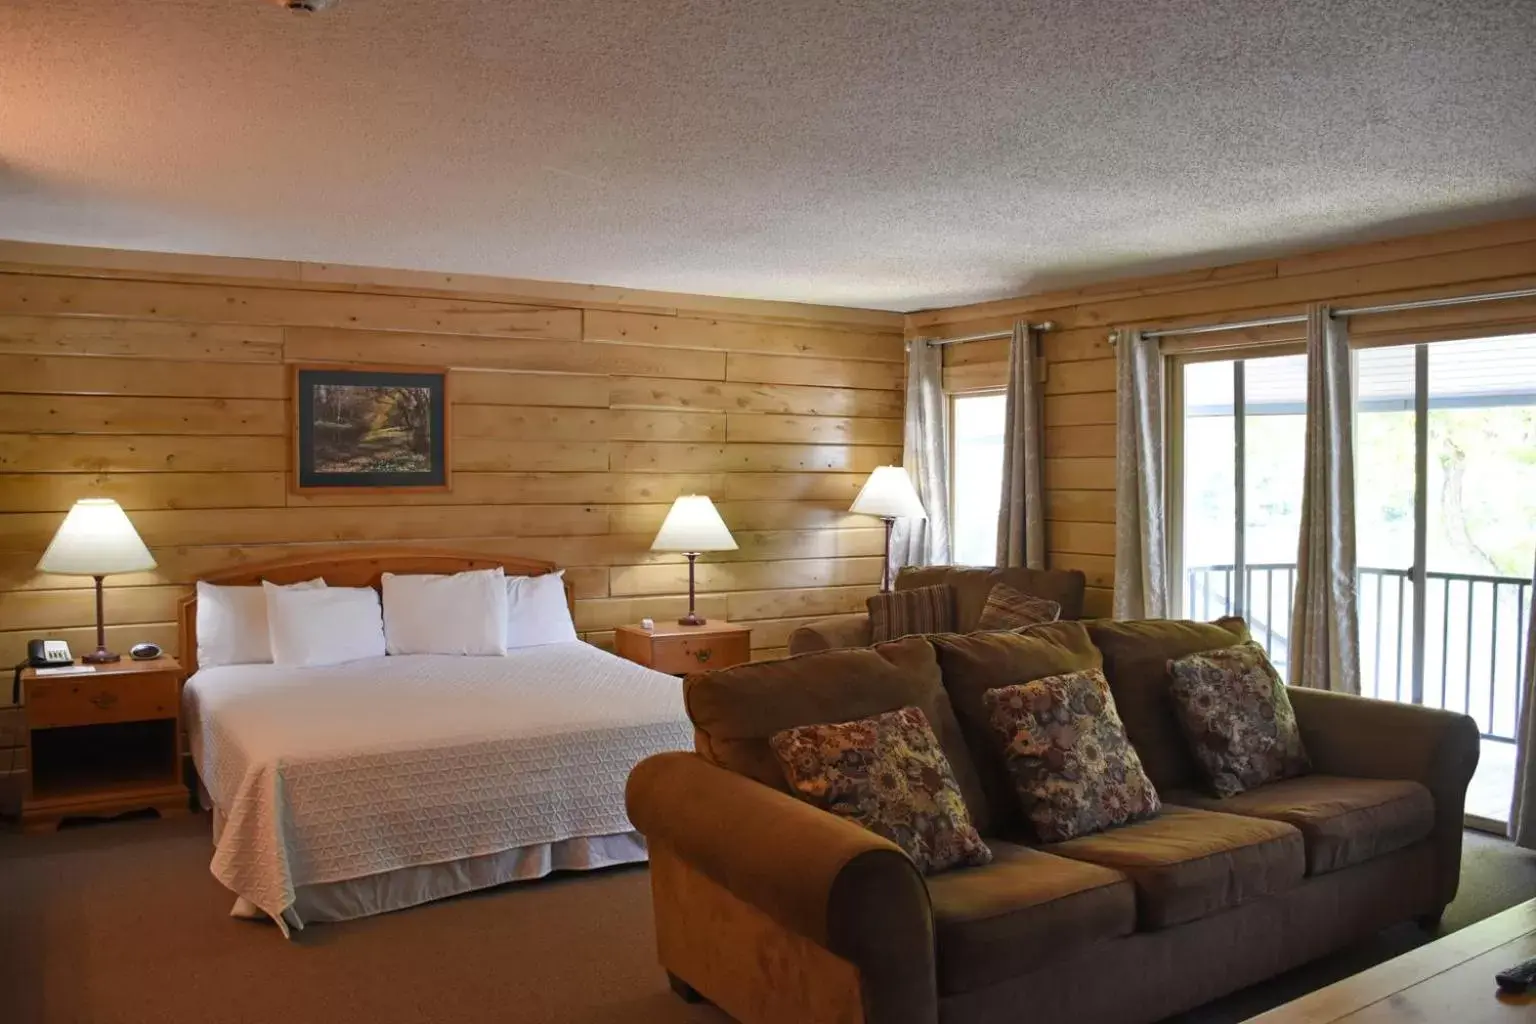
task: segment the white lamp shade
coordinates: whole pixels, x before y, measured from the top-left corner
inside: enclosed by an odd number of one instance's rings
[[[72,575],[99,576],[154,569],[156,562],[119,504],[113,499],[93,498],[76,501],[36,567],[43,572]]]
[[[926,519],[926,513],[906,470],[900,466],[883,466],[875,469],[853,502],[850,512],[885,517]]]
[[[736,550],[738,546],[708,496],[688,495],[675,499],[650,549],[655,551],[703,552],[707,551]]]

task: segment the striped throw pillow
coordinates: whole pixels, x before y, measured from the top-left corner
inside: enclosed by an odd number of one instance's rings
[[[1058,621],[1061,610],[1058,602],[1026,594],[1006,584],[996,583],[990,591],[977,625],[977,631],[1011,630],[1037,624]]]
[[[955,624],[955,605],[953,588],[946,584],[878,594],[868,599],[867,604],[870,619],[872,642],[878,643],[910,635],[949,632],[953,631]]]

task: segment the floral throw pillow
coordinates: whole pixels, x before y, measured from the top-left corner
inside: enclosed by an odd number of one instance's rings
[[[1056,621],[1060,618],[1061,607],[1058,602],[1030,595],[1004,583],[996,583],[990,591],[977,625],[978,631],[1012,630],[1034,625]]]
[[[1172,695],[1177,717],[1194,754],[1219,797],[1230,797],[1264,784],[1307,773],[1311,767],[1286,690],[1260,643],[1249,641],[1230,647],[1188,655],[1169,662]]]
[[[1126,733],[1104,674],[1097,668],[1052,676],[988,691],[982,696],[992,731],[1003,742],[1005,757],[1027,817],[1041,842],[1059,842],[1152,816],[1161,808],[1160,799]]]
[[[900,846],[925,875],[957,867],[989,864],[993,855],[974,828],[951,768],[925,715],[916,707],[905,708],[847,723],[806,725],[774,733],[769,742],[793,791],[809,803],[854,822]]]

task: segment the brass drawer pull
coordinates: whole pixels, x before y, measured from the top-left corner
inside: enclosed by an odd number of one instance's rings
[[[702,664],[708,662],[712,655],[712,649],[704,648],[694,652],[695,659]]]
[[[106,710],[116,705],[118,701],[118,696],[115,692],[107,691],[95,694],[90,698],[90,702],[99,709]]]

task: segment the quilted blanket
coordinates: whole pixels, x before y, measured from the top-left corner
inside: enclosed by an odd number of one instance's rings
[[[210,869],[225,886],[272,917],[287,934],[284,916],[300,886],[347,880],[406,867],[438,864],[530,845],[632,831],[622,800],[627,774],[638,761],[660,751],[692,749],[692,728],[684,712],[679,681],[579,642],[515,650],[504,657],[392,656],[321,668],[294,669],[265,665],[222,666],[196,672],[182,694],[194,761],[212,800],[225,819]]]

